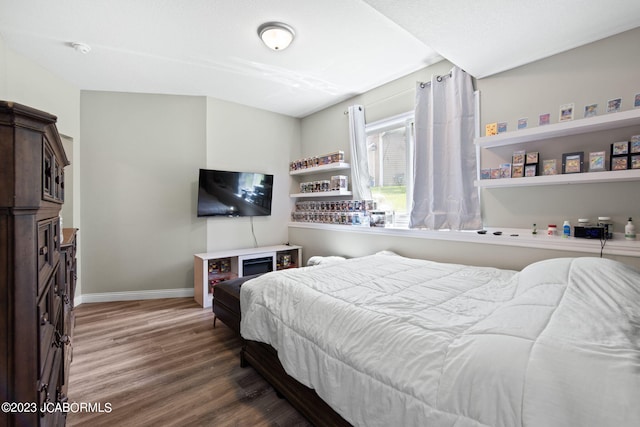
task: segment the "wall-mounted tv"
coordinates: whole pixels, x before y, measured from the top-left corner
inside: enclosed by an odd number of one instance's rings
[[[243,216],[267,216],[271,214],[273,175],[258,173],[200,169],[199,174],[199,185],[197,207],[197,217],[212,216],[226,216],[230,217]]]

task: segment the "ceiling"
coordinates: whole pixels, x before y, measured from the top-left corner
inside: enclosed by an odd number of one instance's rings
[[[92,90],[208,96],[296,117],[303,117],[446,58],[478,78],[513,68],[602,38],[640,26],[640,0],[519,0],[188,0],[0,0],[0,34],[6,46],[83,90]],[[294,28],[297,37],[286,51],[271,51],[262,44],[257,35],[257,26],[268,21],[283,21]],[[70,47],[73,42],[87,43],[92,49],[84,55]]]

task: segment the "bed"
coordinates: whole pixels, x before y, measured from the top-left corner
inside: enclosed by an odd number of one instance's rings
[[[603,258],[560,258],[533,263],[520,272],[419,260],[385,252],[358,258],[266,274],[245,283],[241,289],[241,333],[246,342],[241,358],[256,368],[317,425],[351,424],[361,426],[491,426],[495,427],[640,426],[640,270]]]

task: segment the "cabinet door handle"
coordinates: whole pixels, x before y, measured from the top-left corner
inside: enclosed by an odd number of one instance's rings
[[[42,246],[44,247],[41,247],[39,252],[41,256],[42,255],[47,255],[48,251],[48,250],[47,246]]]
[[[49,317],[48,312],[46,312],[42,314],[41,319],[41,325],[46,325],[44,324],[48,323]]]

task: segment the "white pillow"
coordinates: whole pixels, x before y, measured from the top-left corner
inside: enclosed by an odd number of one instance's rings
[[[346,258],[339,256],[311,256],[307,262],[307,266],[313,266],[322,264],[326,264],[338,262],[346,260]]]

